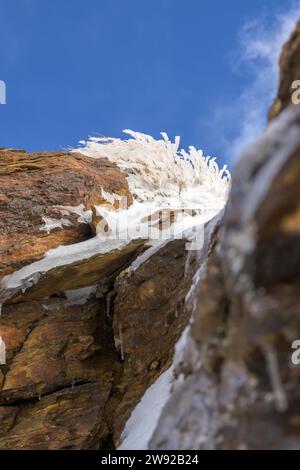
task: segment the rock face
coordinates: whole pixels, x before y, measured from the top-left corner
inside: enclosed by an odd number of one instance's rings
[[[0,407],[1,433],[5,435],[0,440],[0,449],[27,450],[73,450],[98,449],[107,434],[107,429],[104,423],[103,409],[108,398],[107,390],[98,383],[79,385],[73,389],[64,389],[48,396],[40,401],[22,408],[8,407]]]
[[[115,380],[121,367],[113,343],[112,331],[106,316],[105,301],[92,298],[83,305],[75,304],[65,299],[56,298],[46,305],[41,302],[25,302],[4,307],[0,330],[7,347],[7,363],[4,369],[5,379],[0,395],[0,413],[1,429],[5,429],[0,438],[0,449],[74,449],[97,448],[102,445],[109,433],[104,414],[105,408]]]
[[[300,264],[300,110],[292,110],[284,113],[249,150],[237,166],[233,179],[233,187],[224,218],[206,235],[210,245],[204,262],[200,262],[188,299],[193,318],[186,340],[183,353],[176,358],[176,375],[180,378],[164,411],[150,446],[155,449],[299,449],[300,368],[292,363],[292,343],[300,338],[300,305],[299,298]]]
[[[121,433],[128,417],[148,387],[171,364],[174,346],[188,319],[188,314],[183,307],[183,300],[188,290],[184,275],[186,255],[185,240],[175,240],[160,247],[148,251],[120,275],[113,287],[114,277],[110,279],[110,292],[103,298],[103,277],[108,275],[89,262],[89,269],[99,277],[93,286],[62,292],[58,282],[56,295],[43,297],[43,290],[36,287],[39,299],[31,300],[26,292],[3,306],[0,328],[0,335],[6,343],[6,364],[1,366],[0,397],[0,449],[85,449],[112,448],[119,444]],[[108,262],[107,267],[113,271]]]
[[[100,301],[93,299],[82,305],[77,305],[61,299],[45,305],[40,302],[26,302],[5,307],[1,324],[1,332],[7,347],[7,365],[9,369],[5,376],[5,382],[2,388],[0,402],[4,404],[23,399],[38,398],[64,387],[71,387],[78,383],[101,381],[103,386],[109,392],[113,377],[113,367],[116,357],[116,352],[114,348],[110,329],[106,319],[104,300]]]
[[[126,196],[130,206],[132,199],[125,174],[106,158],[92,158],[81,154],[60,152],[27,154],[23,151],[2,149],[0,153],[0,210],[1,216],[0,255],[0,303],[3,307],[0,322],[0,337],[5,342],[6,361],[0,367],[0,449],[83,449],[113,447],[119,445],[122,432],[128,418],[148,387],[171,365],[174,346],[188,321],[189,312],[183,306],[189,283],[185,274],[185,265],[187,256],[186,239],[177,239],[146,248],[144,239],[125,240],[109,239],[95,234],[95,225],[99,220],[97,209],[102,205],[112,211],[118,210],[119,197]]]
[[[283,110],[292,103],[292,95],[296,90],[292,87],[293,81],[300,81],[300,22],[298,22],[295,30],[290,39],[283,48],[280,61],[280,82],[278,94],[270,110],[269,115],[270,120],[274,119]]]
[[[92,220],[92,208],[96,205],[103,204],[107,202],[101,195],[103,191],[111,192],[128,197],[128,202],[132,200],[125,175],[121,172],[117,166],[105,159],[96,160],[74,153],[55,152],[27,154],[23,151],[1,149],[0,157],[0,278],[16,270],[41,258],[48,250],[63,245],[68,245],[88,239],[93,235],[90,224]]]
[[[0,302],[3,306],[0,321],[0,337],[5,342],[6,361],[0,367],[0,449],[85,449],[112,448],[120,442],[120,436],[127,419],[147,388],[171,363],[174,345],[188,320],[188,314],[183,308],[183,300],[187,291],[184,275],[186,255],[185,240],[176,240],[145,251],[144,240],[107,240],[94,236],[96,206],[108,204],[113,209],[108,195],[125,196],[130,205],[132,199],[125,176],[119,168],[105,158],[95,159],[78,154],[61,152],[28,154],[24,151],[0,150]],[[141,253],[135,264],[131,263]]]
[[[114,306],[114,315],[113,324],[115,340],[120,355],[124,358],[123,373],[122,379],[118,387],[118,392],[123,398],[116,410],[114,427],[118,445],[121,432],[124,427],[132,409],[136,406],[144,392],[172,363],[174,348],[175,344],[188,321],[189,314],[184,307],[184,301],[189,283],[188,278],[185,274],[185,264],[188,251],[185,250],[186,240],[174,240],[165,245],[148,258],[144,254],[134,262],[131,268],[124,273],[117,279],[116,288],[117,293]]]

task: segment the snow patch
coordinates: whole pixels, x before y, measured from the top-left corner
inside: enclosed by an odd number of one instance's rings
[[[132,413],[126,425],[121,437],[122,441],[118,450],[147,450],[151,438],[156,427],[163,408],[170,396],[173,379],[173,368],[171,367],[161,375],[153,385],[148,388],[141,400]]]
[[[97,285],[92,285],[86,287],[64,291],[64,293],[67,299],[66,306],[79,305],[84,305],[89,299],[93,294],[95,294],[97,289]]]
[[[60,219],[56,219],[48,217],[42,217],[42,218],[44,222],[44,226],[43,226],[38,230],[42,231],[46,231],[48,234],[53,230],[57,228],[63,229],[63,226],[70,226],[72,225],[70,221],[69,220],[64,218]]]
[[[77,214],[79,216],[77,220],[79,223],[83,223],[87,224],[91,223],[92,219],[92,209],[86,210],[84,204],[81,204],[77,206],[67,206],[59,205],[53,206],[61,210],[62,215],[67,216],[73,213],[73,214]]]
[[[105,241],[100,237],[95,237],[89,240],[75,244],[66,246],[61,246],[55,249],[49,250],[42,259],[24,267],[17,271],[4,277],[0,283],[0,299],[2,303],[9,298],[16,292],[20,290],[24,293],[29,288],[36,284],[43,275],[50,270],[60,266],[64,266],[90,258],[96,255],[103,255],[111,251],[120,250],[130,243],[130,241],[110,240]]]

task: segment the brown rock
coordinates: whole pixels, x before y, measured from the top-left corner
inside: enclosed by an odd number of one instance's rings
[[[42,303],[33,302],[31,303],[20,303],[14,307],[8,306],[3,308],[3,312],[0,321],[0,335],[5,342],[6,348],[6,361],[9,366],[15,355],[21,350],[26,339],[34,327],[41,319],[47,315],[47,311],[43,308]]]
[[[17,303],[4,305],[0,325],[0,334],[7,345],[7,364],[2,366],[3,382],[0,394],[0,417],[6,430],[0,439],[0,449],[27,449],[100,448],[107,445],[111,435],[118,446],[123,428],[131,412],[147,389],[171,363],[174,345],[188,320],[188,314],[183,308],[187,285],[184,275],[187,254],[185,240],[175,240],[159,248],[149,257],[146,251],[141,261],[137,261],[120,275],[115,286],[117,297],[114,303],[114,292],[108,292],[106,302],[103,297],[103,281],[98,286],[99,299],[93,295],[86,301],[73,304],[59,289],[55,295],[37,301],[30,301],[26,292],[19,296]],[[104,394],[98,400],[99,412],[90,425],[96,432],[87,427],[91,411],[89,400],[81,390],[81,385],[100,387]],[[102,270],[95,270],[96,277],[112,272],[111,280],[116,272],[111,261]],[[66,276],[57,277],[58,282],[65,282]],[[37,286],[41,288],[43,278]]]
[[[111,249],[106,251],[102,249],[101,242],[96,238],[87,242],[93,242],[93,252],[89,251],[89,247],[87,247],[86,255],[81,257],[78,261],[74,261],[66,256],[64,260],[63,253],[57,260],[63,263],[48,270],[44,270],[38,263],[33,264],[34,269],[26,278],[26,275],[18,285],[7,288],[6,284],[0,283],[0,303],[13,303],[31,300],[39,300],[45,297],[68,290],[84,287],[97,283],[101,284],[101,290],[105,293],[120,271],[134,259],[137,254],[142,248],[145,242],[140,239],[124,243],[116,241],[111,245]],[[85,250],[81,244],[81,246],[82,253]]]
[[[273,119],[288,106],[292,104],[292,94],[296,91],[292,87],[293,82],[300,79],[300,22],[298,22],[296,28],[288,42],[284,45],[280,60],[280,82],[278,94],[269,112],[269,120]]]
[[[18,409],[17,407],[7,406],[5,407],[0,407],[0,438],[5,437],[15,424],[17,415]]]
[[[0,406],[0,449],[81,449],[100,448],[105,444],[110,432],[105,408],[113,391],[114,383],[120,375],[122,367],[115,349],[111,324],[106,314],[106,307],[104,299],[97,299],[92,295],[86,303],[63,298],[59,296],[37,302],[25,302],[4,306],[0,323],[0,334],[7,345],[7,364],[2,366],[0,400],[4,406]]]
[[[0,400],[3,404],[41,396],[61,388],[73,386],[77,383],[100,382],[109,390],[111,387],[118,360],[113,344],[111,329],[107,322],[105,304],[103,300],[92,299],[83,305],[69,305],[62,300],[48,302],[46,298],[43,302],[27,302],[5,307],[0,325],[0,333],[7,346],[8,368],[0,395]]]
[[[72,388],[61,390],[34,403],[22,406],[15,425],[0,440],[0,450],[75,450],[99,448],[107,438],[108,430],[105,422],[103,410],[108,397],[108,389],[100,383],[89,383]],[[4,414],[9,409],[4,408]],[[11,413],[9,420],[13,419]],[[0,408],[0,420],[1,414],[2,407]],[[10,428],[11,423],[6,426]]]
[[[122,196],[127,196],[129,205],[132,199],[128,189],[127,180],[117,166],[105,159],[92,159],[76,153],[57,152],[35,153],[28,154],[23,151],[17,151],[2,149],[0,153],[0,278],[16,270],[41,258],[49,249],[82,241],[92,236],[91,229],[89,223],[81,220],[79,215],[69,212],[64,212],[56,206],[81,206],[86,210],[90,209],[95,205],[106,203],[101,194],[102,189],[108,192],[113,192]],[[65,225],[46,232],[43,216],[58,221],[64,220]]]
[[[4,376],[1,370],[0,371],[0,388],[1,388],[4,382]]]
[[[139,263],[135,262],[131,268],[120,275],[116,283],[116,295],[113,324],[116,345],[123,360],[123,375],[117,391],[123,396],[120,405],[116,408],[114,425],[115,435],[115,442],[119,444],[120,434],[131,412],[150,385],[171,365],[175,344],[188,321],[188,314],[184,308],[184,300],[187,290],[188,282],[184,275],[186,258],[188,253],[186,249],[186,240],[175,240],[168,243],[149,257],[142,255],[143,262]]]

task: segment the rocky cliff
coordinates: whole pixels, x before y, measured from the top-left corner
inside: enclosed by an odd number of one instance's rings
[[[183,220],[194,223],[203,217],[208,219],[225,204],[225,187],[228,183],[213,161],[209,164],[201,154],[196,153],[197,161],[193,165],[193,155],[177,155],[177,148],[165,137],[161,142],[140,134],[128,141],[94,142],[77,151],[29,154],[22,150],[0,149],[0,211],[1,215],[0,250],[0,301],[2,308],[0,323],[1,349],[0,396],[0,449],[94,449],[113,448],[119,445],[125,424],[146,390],[171,366],[175,344],[188,321],[189,313],[183,305],[191,279],[185,275],[186,247],[191,235],[162,236],[170,229],[184,228]],[[218,181],[207,207],[202,202],[199,208],[195,207],[190,191],[201,190],[207,195],[214,179]],[[167,180],[162,182],[157,157],[157,153],[170,164]],[[163,238],[158,240],[146,238],[146,227]],[[141,151],[153,161],[143,166],[140,159]],[[178,174],[178,167],[184,165],[186,171]],[[178,184],[180,174],[185,175]],[[170,184],[169,178],[178,182]]]
[[[153,449],[210,449],[299,448],[300,368],[291,362],[292,343],[300,338],[300,163],[300,112],[297,107],[285,110],[290,100],[290,82],[299,78],[299,27],[284,49],[281,62],[281,83],[278,97],[270,113],[272,118],[280,114],[257,141],[247,151],[235,169],[228,203],[223,211],[230,182],[228,174],[195,150],[178,153],[179,142],[171,143],[165,134],[161,142],[134,132],[131,140],[93,139],[76,151],[31,154],[18,150],[0,149],[0,301],[2,308],[0,335],[6,346],[0,350],[0,449],[113,449],[128,439],[130,416],[139,416],[138,409],[151,389],[161,392],[161,380],[167,372],[172,378],[171,390],[164,394],[165,407],[155,416],[153,437],[144,444]],[[149,225],[161,235],[172,227],[174,236],[154,242],[146,237],[143,227]],[[124,213],[131,228],[142,227],[129,236],[113,236],[114,226],[123,227]],[[188,251],[186,246],[197,237],[201,244]],[[150,399],[149,415],[157,413]]]

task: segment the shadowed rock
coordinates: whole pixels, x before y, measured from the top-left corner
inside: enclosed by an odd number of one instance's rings
[[[287,107],[292,104],[292,96],[293,94],[299,86],[295,87],[292,86],[294,82],[300,80],[300,22],[298,22],[296,28],[288,42],[284,45],[280,60],[280,81],[278,94],[269,112],[269,119],[272,120]],[[299,98],[299,93],[296,94]]]

